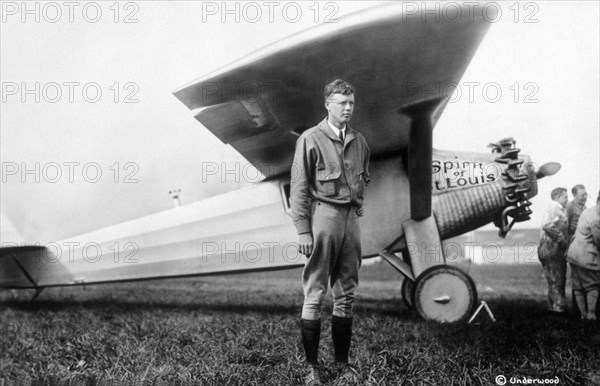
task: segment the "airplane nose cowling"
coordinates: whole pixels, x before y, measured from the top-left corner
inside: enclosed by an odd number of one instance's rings
[[[499,235],[504,238],[515,223],[528,220],[532,214],[530,198],[536,196],[538,191],[537,179],[555,174],[560,168],[560,163],[547,163],[538,168],[531,160],[529,156],[519,155],[520,149],[515,147],[516,141],[512,138],[506,138],[490,145],[492,152],[489,167],[498,169],[498,178],[492,182],[460,189],[447,190],[433,196],[433,205],[437,223],[442,237],[451,237],[479,227],[492,221],[499,229]]]
[[[520,149],[515,146],[516,141],[512,138],[506,138],[489,145],[492,149],[492,153],[498,153],[495,162],[506,165],[506,169],[502,172],[501,176],[504,183],[503,188],[504,196],[507,203],[499,218],[494,221],[495,225],[500,229],[499,233],[501,237],[505,236],[515,223],[529,220],[532,213],[530,208],[531,204],[529,199],[537,194],[537,179],[535,173],[535,166],[531,161],[530,157],[526,156],[518,157]],[[509,222],[508,216],[513,220]]]

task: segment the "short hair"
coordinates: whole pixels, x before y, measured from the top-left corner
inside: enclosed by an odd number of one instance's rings
[[[339,78],[327,83],[324,88],[324,96],[325,102],[333,94],[349,95],[354,93],[354,87],[347,82]]]
[[[567,189],[562,187],[559,187],[552,190],[551,195],[552,200],[555,200],[561,196],[562,194],[567,192]]]
[[[579,190],[584,190],[585,188],[585,186],[581,184],[578,184],[574,186],[573,187],[571,191],[571,192],[573,196],[577,194]]]

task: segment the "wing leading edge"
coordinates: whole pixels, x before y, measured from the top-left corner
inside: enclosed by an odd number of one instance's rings
[[[280,41],[243,59],[174,91],[174,95],[193,111],[195,118],[225,143],[230,144],[268,178],[287,172],[291,166],[297,134],[320,121],[324,116],[322,88],[326,81],[339,77],[346,79],[356,87],[357,110],[351,125],[365,135],[374,156],[406,148],[410,143],[410,119],[399,112],[402,108],[428,99],[449,98],[469,63],[489,26],[481,12],[463,9],[464,20],[448,20],[431,18],[423,22],[419,13],[403,14],[401,5],[394,4],[375,8],[359,15],[350,15],[336,24],[322,25]],[[447,101],[443,100],[432,118],[433,126],[438,121]]]

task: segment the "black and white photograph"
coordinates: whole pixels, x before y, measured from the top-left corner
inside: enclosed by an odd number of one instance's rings
[[[282,1],[102,0],[90,1],[0,0],[0,187],[0,386],[309,385],[504,385],[527,384],[600,385],[600,3],[593,1]]]

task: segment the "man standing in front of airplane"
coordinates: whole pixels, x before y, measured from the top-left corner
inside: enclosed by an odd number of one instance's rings
[[[293,221],[299,236],[299,251],[308,257],[303,273],[304,302],[302,311],[301,328],[302,341],[309,370],[305,380],[305,385],[321,385],[318,367],[318,352],[320,336],[322,305],[330,282],[333,296],[332,337],[335,355],[335,362],[339,372],[336,382],[340,384],[350,384],[359,380],[355,368],[348,363],[352,332],[352,311],[354,292],[358,285],[358,273],[361,263],[361,244],[358,218],[363,215],[364,188],[369,182],[368,164],[370,152],[364,137],[348,125],[354,111],[354,88],[339,78],[326,85],[324,90],[325,106],[328,116],[316,126],[304,132],[297,141],[291,179],[291,205]]]

